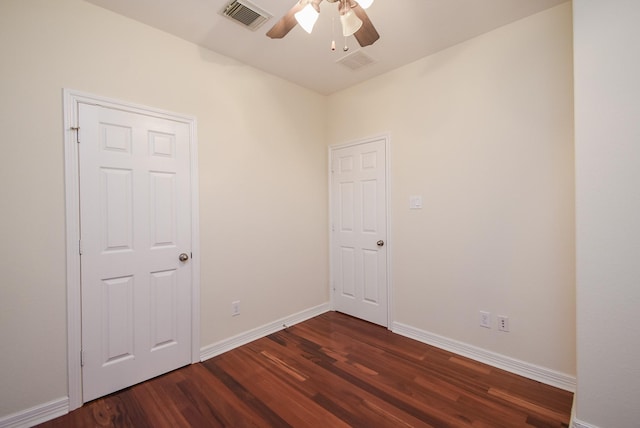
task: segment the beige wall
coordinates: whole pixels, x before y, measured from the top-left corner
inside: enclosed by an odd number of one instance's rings
[[[640,305],[640,107],[638,99],[640,95],[640,52],[637,47],[640,36],[640,3],[635,0],[600,1],[596,0],[575,1],[574,11],[576,170],[578,332],[577,336],[578,366],[578,386],[576,396],[576,420],[597,427],[636,427],[640,425],[640,364],[640,324],[638,320]]]
[[[1,0],[0,5],[0,118],[2,124],[0,187],[2,197],[0,262],[3,275],[0,286],[0,417],[67,396],[65,253],[62,88],[68,88],[196,116],[198,121],[200,197],[202,323],[201,341],[202,347],[328,301],[327,202],[325,120],[326,99],[317,94],[79,0]],[[242,301],[242,315],[231,318],[231,300]]]
[[[568,375],[575,376],[574,180],[573,175],[572,41],[571,4],[567,3],[476,38],[329,97],[328,143],[336,144],[388,132],[391,137],[391,233],[393,305],[394,321]],[[494,328],[490,330],[478,326],[480,309],[493,313]],[[511,333],[497,332],[495,315],[509,316]],[[409,210],[409,195],[422,195],[424,210]]]

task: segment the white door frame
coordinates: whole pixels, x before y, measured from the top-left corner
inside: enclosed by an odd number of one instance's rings
[[[391,184],[390,167],[391,163],[390,156],[390,134],[382,134],[342,144],[337,144],[329,146],[328,153],[328,178],[329,184],[328,205],[329,209],[328,213],[329,223],[329,243],[330,283],[330,290],[331,308],[335,311],[335,301],[334,266],[333,259],[334,253],[333,223],[332,219],[333,209],[332,203],[333,197],[333,181],[332,177],[333,161],[333,152],[337,150],[381,140],[384,140],[385,152],[385,185],[386,199],[385,203],[386,219],[386,256],[387,306],[387,327],[389,330],[394,321],[392,308],[393,296],[393,289],[391,279],[391,255],[393,240],[392,240],[390,227],[391,221],[390,212]]]
[[[78,118],[78,105],[82,103],[95,105],[162,118],[188,124],[190,129],[191,207],[191,234],[193,258],[190,263],[192,271],[192,284],[191,359],[192,363],[200,361],[200,312],[199,207],[196,118],[139,105],[98,96],[68,89],[63,90],[65,182],[66,232],[67,322],[69,412],[83,405],[82,397],[81,338],[81,291],[80,262],[79,169],[77,136]]]

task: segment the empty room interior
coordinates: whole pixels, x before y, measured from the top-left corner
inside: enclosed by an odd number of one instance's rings
[[[353,1],[250,0],[239,4],[265,15],[256,29],[222,15],[230,1],[218,0],[1,0],[0,5],[0,100],[2,123],[2,269],[6,274],[0,287],[0,428],[35,425],[72,412],[94,399],[128,386],[115,380],[120,375],[131,385],[182,366],[198,366],[267,336],[343,313],[400,336],[573,394],[570,426],[577,428],[627,428],[640,426],[640,328],[636,318],[640,304],[640,81],[640,3],[633,0],[402,0],[376,0],[366,9]],[[307,5],[320,13],[313,32],[277,26]],[[346,15],[353,12],[367,31],[346,35]],[[136,274],[115,269],[131,265]]]

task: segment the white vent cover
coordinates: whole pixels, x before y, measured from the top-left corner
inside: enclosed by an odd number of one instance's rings
[[[227,4],[221,12],[222,15],[254,31],[258,28],[272,16],[263,10],[252,4],[246,0],[233,0]]]
[[[361,50],[358,50],[341,58],[336,62],[352,70],[357,70],[361,68],[371,64],[376,61]]]

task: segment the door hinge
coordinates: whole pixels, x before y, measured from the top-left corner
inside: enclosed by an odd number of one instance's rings
[[[79,131],[80,127],[72,127],[69,129],[76,132],[76,142],[79,143],[80,143],[79,136]]]
[[[83,240],[79,240],[78,245],[79,256],[83,254],[82,241]]]
[[[80,362],[82,368],[84,365],[84,352],[85,351],[81,350],[80,355]]]

